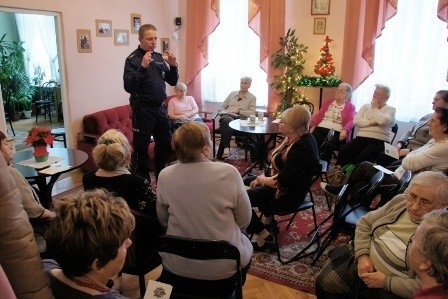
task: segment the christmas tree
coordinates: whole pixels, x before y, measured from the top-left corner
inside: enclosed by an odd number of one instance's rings
[[[279,43],[281,47],[277,52],[272,55],[272,62],[271,64],[274,68],[283,69],[284,71],[282,75],[274,76],[274,80],[271,85],[277,92],[281,96],[281,100],[277,109],[277,115],[297,103],[305,102],[306,98],[301,93],[299,89],[300,87],[299,83],[302,78],[303,74],[305,60],[303,54],[307,52],[308,47],[303,44],[299,44],[298,40],[295,36],[295,30],[289,29],[285,37],[280,37]]]
[[[334,75],[335,69],[333,60],[332,55],[330,51],[329,45],[333,40],[328,37],[330,36],[326,36],[324,46],[320,49],[321,53],[320,58],[317,62],[314,69],[314,72],[319,75],[323,77],[328,77]]]

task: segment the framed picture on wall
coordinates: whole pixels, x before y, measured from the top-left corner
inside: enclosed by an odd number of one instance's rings
[[[96,29],[96,36],[99,37],[111,37],[112,35],[112,21],[108,20],[95,19]]]
[[[330,13],[330,0],[311,0],[311,15],[329,15]]]
[[[92,45],[91,30],[87,29],[77,29],[76,31],[77,45],[78,53],[91,53],[92,51]]]
[[[141,25],[141,16],[142,15],[133,13],[132,15],[131,13],[131,32],[134,33],[138,33],[139,29]]]
[[[119,46],[125,46],[129,45],[129,30],[118,29],[114,29],[114,45]]]
[[[161,38],[161,52],[162,54],[166,52],[164,51],[170,50],[170,43],[169,38]]]
[[[326,18],[314,18],[314,25],[313,34],[320,35],[324,35],[326,30]]]

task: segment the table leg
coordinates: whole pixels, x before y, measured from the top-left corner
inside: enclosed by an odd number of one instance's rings
[[[265,166],[265,164],[268,164],[268,155],[267,148],[270,143],[275,139],[277,135],[275,134],[270,134],[268,140],[265,139],[266,135],[262,134],[257,134],[256,137],[256,141],[257,145],[258,153],[257,161],[256,161],[248,168],[243,172],[242,177],[243,177],[250,173],[257,165],[260,170],[264,170]]]
[[[57,174],[52,175],[47,184],[47,177],[44,176],[36,178],[36,183],[38,188],[37,192],[39,197],[39,199],[43,207],[50,209],[52,208],[52,189],[55,183],[61,174],[57,172]]]

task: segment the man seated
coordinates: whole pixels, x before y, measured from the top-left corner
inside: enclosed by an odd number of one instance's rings
[[[230,143],[233,132],[232,128],[230,128],[229,123],[233,120],[242,117],[248,117],[251,115],[255,115],[256,109],[256,97],[249,90],[252,80],[250,77],[242,77],[240,80],[240,90],[231,92],[222,104],[218,111],[220,116],[220,129],[221,139],[217,154],[217,159],[221,160],[229,157],[230,151]]]
[[[412,180],[405,194],[399,194],[382,207],[365,215],[357,223],[353,245],[346,244],[335,247],[329,256],[330,260],[317,277],[315,286],[317,298],[348,298],[359,282],[358,298],[412,298],[412,294],[420,287],[414,273],[406,262],[406,252],[411,237],[414,233],[423,216],[433,210],[440,209],[448,205],[448,179],[442,172],[425,171],[416,175]]]
[[[436,210],[425,215],[422,222],[418,227],[408,247],[407,255],[407,259],[410,265],[421,281],[421,286],[414,294],[414,299],[433,298],[448,298],[448,244],[446,241],[448,238],[448,210]]]

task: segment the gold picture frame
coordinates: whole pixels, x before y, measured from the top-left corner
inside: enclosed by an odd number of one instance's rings
[[[142,23],[141,20],[141,14],[132,13],[130,18],[131,26],[131,33],[138,34],[139,29]]]
[[[329,15],[330,13],[330,0],[311,0],[311,15]]]
[[[76,41],[78,52],[79,53],[91,53],[92,51],[92,45],[91,30],[87,29],[76,29]]]
[[[170,42],[169,38],[161,38],[161,52],[162,54],[166,52],[164,51],[170,50]]]
[[[324,35],[326,31],[326,18],[314,18],[314,25],[313,34],[318,35]]]
[[[129,45],[129,30],[118,29],[114,29],[114,45],[119,46],[125,46]]]
[[[110,20],[97,19],[95,20],[96,36],[99,37],[111,37],[112,35],[112,21]]]

